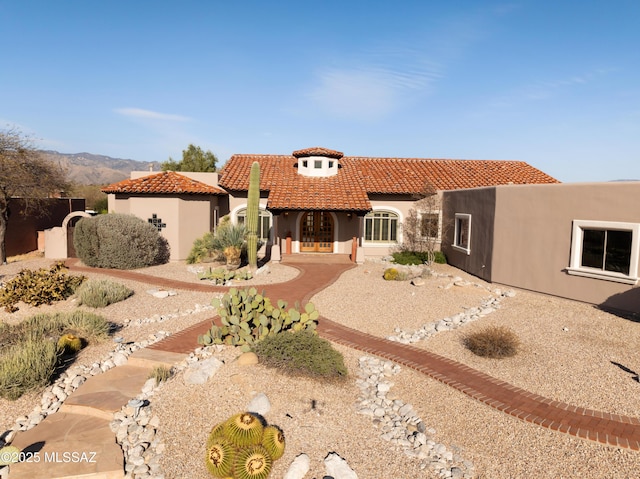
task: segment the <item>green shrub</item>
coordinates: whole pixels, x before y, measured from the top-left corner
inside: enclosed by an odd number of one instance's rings
[[[342,354],[333,348],[329,342],[321,338],[311,331],[302,331],[298,332],[283,332],[269,336],[254,345],[254,350],[261,363],[269,367],[273,367],[292,375],[303,375],[318,378],[343,378],[347,376],[348,372],[345,366]]]
[[[0,396],[6,399],[15,400],[27,392],[47,385],[55,371],[59,356],[56,343],[48,339],[41,338],[36,340],[30,339],[10,347],[0,358]]]
[[[476,355],[489,358],[502,358],[514,356],[518,351],[520,346],[520,342],[516,334],[508,328],[503,326],[490,326],[482,330],[468,334],[463,339],[464,346]]]
[[[218,257],[222,256],[221,252],[217,252],[213,245],[214,236],[212,232],[207,232],[202,237],[195,240],[191,250],[186,260],[187,264],[199,263],[213,257]]]
[[[162,365],[154,367],[147,378],[156,378],[156,384],[169,379],[172,377],[173,373],[172,369]]]
[[[61,262],[57,262],[51,266],[49,270],[42,268],[35,270],[23,269],[13,278],[6,283],[0,291],[0,306],[4,306],[7,312],[13,312],[19,310],[15,305],[20,301],[37,307],[42,304],[51,304],[56,301],[64,300],[73,294],[79,285],[85,280],[84,276],[67,275],[65,265]]]
[[[110,304],[119,302],[124,300],[131,296],[134,292],[125,285],[108,280],[89,280],[80,285],[75,293],[79,300],[79,304],[95,308],[100,308],[108,306]]]
[[[80,310],[69,313],[45,314],[35,315],[15,325],[6,325],[0,329],[0,396],[8,399],[15,400],[28,391],[42,387],[48,384],[58,368],[63,364],[62,349],[57,346],[59,338],[68,334],[81,338],[82,345],[94,341],[98,342],[108,337],[110,330],[110,323],[100,316]],[[64,340],[60,342],[64,346]]]
[[[427,252],[400,251],[392,253],[393,261],[398,264],[405,265],[421,265],[429,262],[429,253]],[[432,253],[434,254],[433,262],[440,264],[446,264],[446,256],[440,251],[436,251]]]
[[[5,325],[0,331],[0,352],[3,348],[29,340],[37,340],[41,338],[57,338],[65,333],[72,333],[83,338],[88,341],[102,341],[110,335],[111,325],[104,317],[79,309],[72,312],[61,312],[53,314],[38,314],[14,325]]]
[[[168,242],[160,234],[154,226],[133,215],[115,214],[108,214],[87,218],[83,218],[77,223],[74,233],[74,247],[79,258],[88,266],[101,268],[132,269],[146,267],[167,262],[169,258],[169,249]]]

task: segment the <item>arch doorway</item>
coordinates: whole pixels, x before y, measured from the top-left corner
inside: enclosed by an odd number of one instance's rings
[[[329,212],[321,211],[308,211],[302,215],[300,222],[300,252],[324,252],[329,253],[333,252],[333,239],[334,229],[333,218]]]

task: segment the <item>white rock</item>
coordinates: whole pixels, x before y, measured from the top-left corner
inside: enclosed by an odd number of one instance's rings
[[[329,453],[324,460],[325,467],[327,474],[331,476],[335,479],[358,479],[357,475],[349,466],[346,461],[342,458],[336,453]]]
[[[306,474],[310,468],[310,457],[306,454],[302,453],[297,456],[291,464],[289,468],[283,477],[283,479],[303,479]]]
[[[247,410],[264,416],[270,411],[271,407],[270,401],[264,393],[260,393],[253,397],[248,406]]]
[[[128,359],[127,356],[120,352],[115,352],[117,353],[114,353],[111,359],[116,366],[121,366],[127,363]]]
[[[202,361],[191,364],[184,373],[184,381],[188,384],[205,384],[209,378],[214,375],[223,364],[219,359],[213,357]]]

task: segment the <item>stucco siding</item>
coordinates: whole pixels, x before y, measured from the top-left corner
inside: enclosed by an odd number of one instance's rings
[[[448,263],[488,281],[492,279],[492,266],[494,218],[496,205],[495,187],[464,190],[460,190],[453,192],[443,192],[443,241],[442,250],[446,255]],[[455,232],[455,214],[470,215],[469,253],[453,247]]]
[[[622,297],[631,290],[633,286],[606,280],[571,275],[566,272],[570,262],[573,220],[584,220],[633,223],[640,223],[640,212],[634,199],[640,197],[640,182],[621,183],[614,182],[553,185],[533,185],[497,188],[497,201],[495,237],[495,260],[493,274],[493,281],[596,304],[602,304],[626,310],[633,304]]]

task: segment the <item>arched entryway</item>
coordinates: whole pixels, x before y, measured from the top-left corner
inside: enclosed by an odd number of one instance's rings
[[[324,252],[329,253],[333,252],[334,224],[332,216],[329,212],[321,211],[308,211],[303,214],[300,221],[300,252]]]

